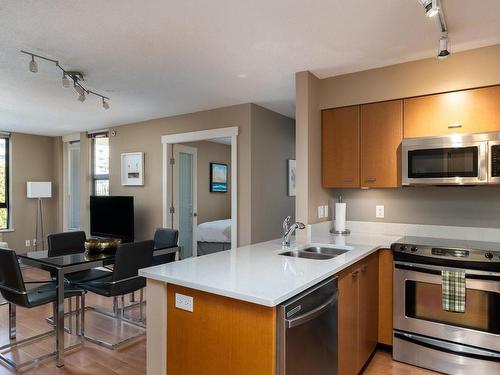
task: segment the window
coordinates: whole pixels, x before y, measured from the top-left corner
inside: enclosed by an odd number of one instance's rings
[[[108,133],[101,133],[99,134],[92,134],[92,191],[92,195],[105,196],[109,195],[109,140]]]
[[[5,135],[1,135],[0,138],[0,229],[9,229],[9,137]]]

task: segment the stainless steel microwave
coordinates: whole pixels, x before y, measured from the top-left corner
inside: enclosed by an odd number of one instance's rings
[[[455,134],[439,137],[409,138],[402,141],[402,185],[467,185],[500,184],[500,131],[490,133],[466,134]]]

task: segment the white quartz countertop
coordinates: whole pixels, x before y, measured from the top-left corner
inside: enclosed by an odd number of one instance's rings
[[[293,241],[290,250],[298,249],[308,244],[332,245],[349,251],[332,259],[324,260],[297,258],[280,255],[278,254],[287,250],[281,247],[280,240],[276,240],[255,244],[213,254],[192,258],[140,270],[139,274],[146,278],[161,281],[262,305],[274,307],[292,297],[362,259],[380,248],[389,248],[392,243],[398,240],[401,236],[379,235],[355,233],[348,236],[336,236],[328,234],[313,235],[310,242]]]

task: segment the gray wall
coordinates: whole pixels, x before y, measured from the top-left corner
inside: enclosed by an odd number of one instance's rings
[[[347,205],[347,220],[361,221],[440,225],[500,228],[500,187],[410,187],[395,189],[380,189],[358,190],[353,189],[331,190],[332,197],[337,198],[340,194]],[[375,205],[385,205],[385,218],[381,219],[375,218]]]
[[[287,215],[295,216],[295,197],[287,196],[287,159],[295,159],[295,120],[256,105],[252,104],[251,111],[251,150],[252,160],[251,173],[252,209],[251,213],[252,231],[252,243],[273,239],[281,237],[281,223]]]

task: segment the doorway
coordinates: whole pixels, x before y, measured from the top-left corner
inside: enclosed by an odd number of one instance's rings
[[[173,205],[174,209],[173,216],[173,227],[179,229],[179,244],[181,248],[180,258],[183,259],[197,255],[196,237],[197,221],[197,181],[198,177],[197,170],[197,149],[195,148],[180,144],[173,144]]]
[[[189,143],[201,141],[212,141],[222,138],[227,138],[227,144],[230,148],[231,162],[228,166],[228,183],[230,190],[226,193],[230,198],[230,217],[228,221],[230,222],[230,231],[228,245],[233,248],[237,247],[237,216],[238,212],[237,201],[237,145],[238,127],[227,127],[222,128],[161,136],[161,140],[163,147],[163,165],[162,172],[163,178],[162,185],[163,211],[162,209],[163,226],[178,229],[178,224],[181,219],[176,220],[175,215],[174,198],[174,168],[171,168],[174,151],[175,146],[180,143]],[[197,247],[195,243],[197,236],[187,234],[193,238],[192,255],[197,255]],[[195,220],[191,221],[195,224],[187,223],[197,229],[198,215],[194,216]],[[198,214],[199,206],[199,200],[193,212]],[[184,241],[192,241],[184,239]]]

